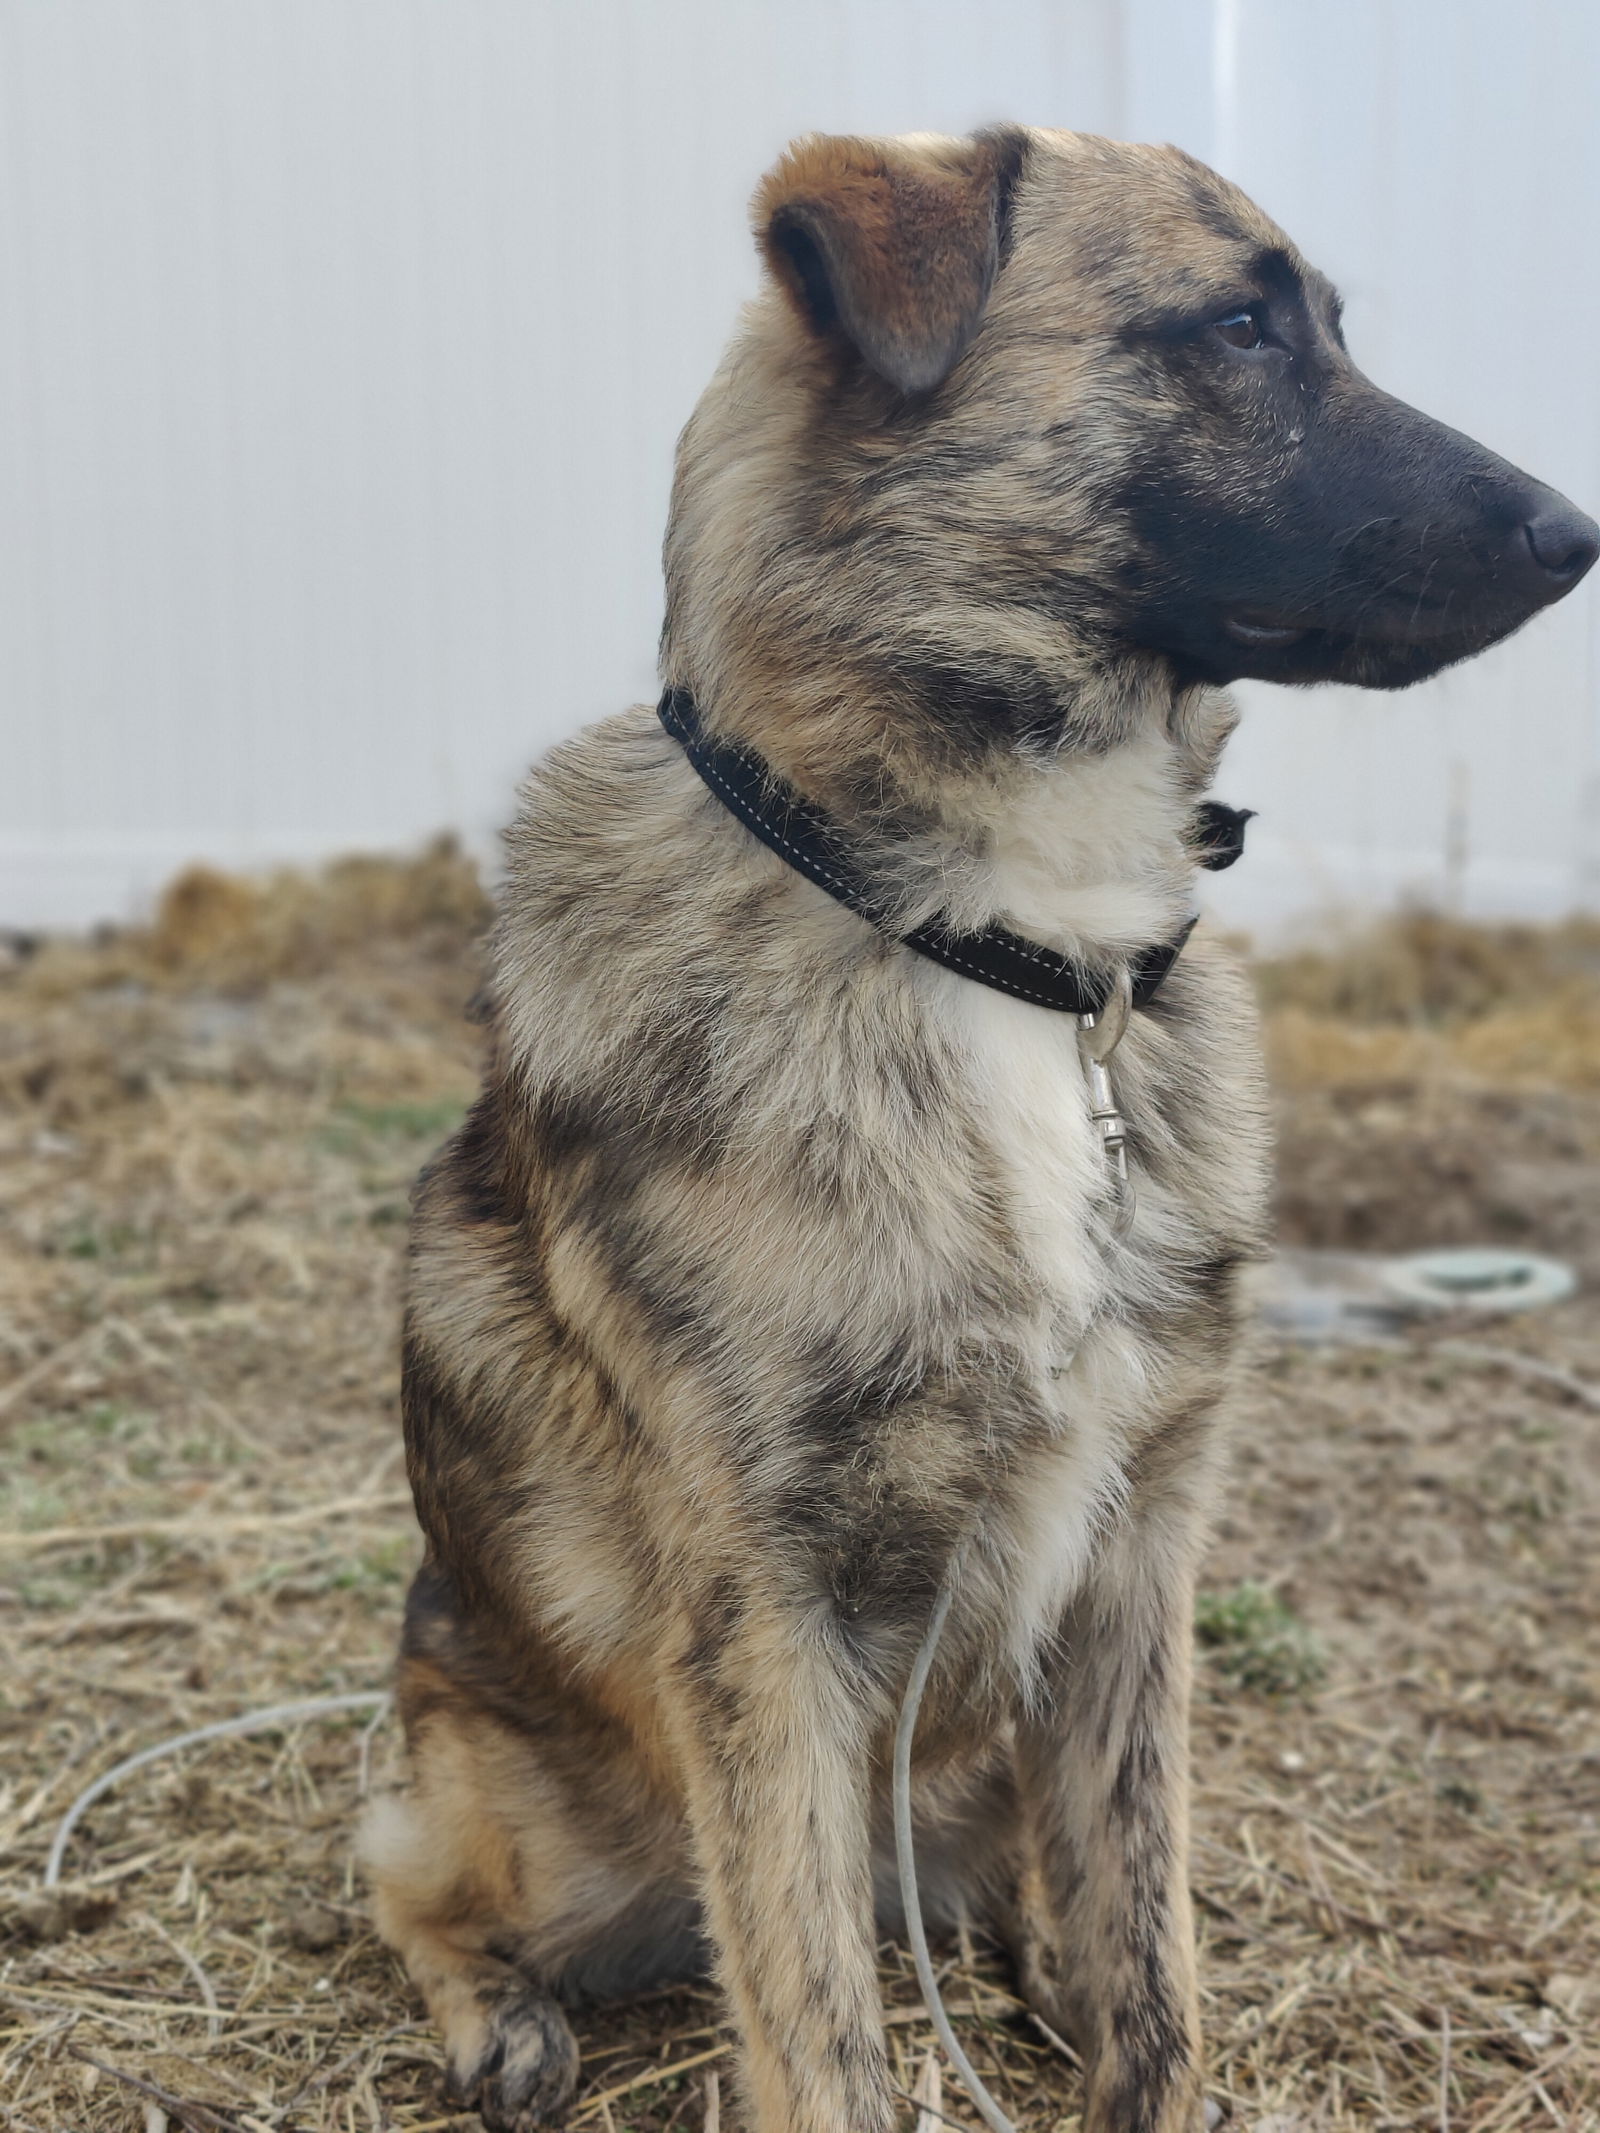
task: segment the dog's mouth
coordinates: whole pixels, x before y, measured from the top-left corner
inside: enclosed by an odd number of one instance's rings
[[[1225,634],[1238,644],[1257,650],[1283,649],[1298,642],[1308,634],[1310,625],[1288,623],[1257,613],[1242,612],[1224,617],[1223,626]]]
[[[1383,629],[1369,616],[1361,628],[1343,629],[1328,622],[1293,622],[1264,610],[1241,609],[1218,617],[1210,644],[1178,652],[1181,672],[1221,685],[1240,680],[1258,680],[1295,685],[1335,682],[1382,690],[1405,688],[1481,651],[1515,629],[1524,617],[1514,613],[1504,618],[1477,617],[1450,630],[1418,628],[1414,615],[1406,618],[1412,627]]]

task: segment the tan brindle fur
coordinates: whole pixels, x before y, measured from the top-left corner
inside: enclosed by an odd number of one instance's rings
[[[454,2091],[503,2129],[558,2115],[577,2073],[561,1999],[623,1991],[712,1964],[739,2026],[745,2096],[759,2133],[873,2133],[893,2116],[874,1967],[875,1921],[895,1927],[886,1770],[895,1712],[939,1585],[966,1549],[916,1745],[919,1860],[932,1917],[966,1912],[1012,1944],[1024,1991],[1086,2056],[1086,2133],[1191,2133],[1202,2124],[1201,2059],[1186,1864],[1186,1731],[1191,1605],[1236,1337],[1235,1269],[1260,1243],[1266,1142],[1255,1032],[1242,976],[1203,928],[1116,1055],[1139,1195],[1131,1240],[1117,1243],[1069,1018],[1005,998],[902,950],[783,864],[722,809],[643,708],[555,748],[526,787],[494,944],[483,1097],[419,1185],[412,1238],[405,1391],[411,1471],[428,1553],[408,1610],[399,1686],[413,1779],[372,1814],[365,1840],[380,1921],[443,2029]],[[1234,259],[1285,241],[1235,190],[1174,151],[1009,129],[976,139],[801,143],[757,196],[757,226],[775,270],[682,438],[668,544],[664,678],[843,822],[903,920],[1004,921],[1105,970],[1182,926],[1194,889],[1185,826],[1233,720],[1224,696],[1177,685],[1162,658],[1111,649],[1128,528],[1111,504],[1144,435],[1182,418],[1118,339],[1128,320],[1224,291]],[[798,227],[835,272],[841,318],[809,315],[782,229]]]

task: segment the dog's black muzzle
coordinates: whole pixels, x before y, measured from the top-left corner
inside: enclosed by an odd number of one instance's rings
[[[1348,374],[1315,397],[1298,432],[1259,439],[1214,491],[1228,497],[1224,512],[1199,506],[1182,529],[1184,553],[1145,629],[1191,673],[1209,680],[1340,681],[1381,688],[1404,687],[1488,647],[1573,590],[1600,557],[1600,526],[1566,499],[1469,439]],[[1163,547],[1179,528],[1168,518]],[[1251,459],[1265,478],[1250,480]]]

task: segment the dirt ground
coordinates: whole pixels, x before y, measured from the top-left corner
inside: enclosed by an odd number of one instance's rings
[[[383,1690],[415,1543],[396,1424],[398,1271],[409,1178],[472,1092],[475,1036],[463,1017],[483,908],[471,872],[444,848],[411,866],[361,863],[263,890],[202,875],[177,887],[148,935],[10,948],[0,994],[0,2124],[25,2133],[470,2128],[441,2103],[435,2038],[366,1922],[349,1843],[363,1780],[382,1781],[393,1728],[364,1710],[187,1748],[128,1776],[90,1809],[71,1837],[60,1891],[40,1889],[53,1830],[79,1791],[122,1758],[175,1734],[287,1700]],[[1239,1421],[1235,1477],[1201,1599],[1195,1871],[1213,2093],[1235,2125],[1262,2133],[1420,2126],[1458,2133],[1600,2126],[1600,1414],[1562,1386],[1440,1349],[1289,1349],[1263,1335]],[[1282,1142],[1281,1228],[1286,1243],[1382,1249],[1465,1241],[1518,1241],[1571,1259],[1586,1285],[1574,1301],[1486,1337],[1600,1384],[1600,929],[1495,934],[1419,918],[1333,952],[1263,967]],[[579,2127],[696,2133],[715,2114],[728,2043],[710,1997],[678,1995],[588,2016]],[[1027,2133],[1074,2133],[1079,2085],[1069,2059],[1020,2011],[990,1950],[946,1950],[948,1994],[972,2054]],[[899,2083],[912,2089],[930,2040],[903,1957],[886,1949],[883,1976]],[[974,2118],[952,2079],[942,2108],[960,2126]]]

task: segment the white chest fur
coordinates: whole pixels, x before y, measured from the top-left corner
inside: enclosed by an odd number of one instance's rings
[[[1119,1261],[1104,1246],[1107,1168],[1092,1124],[1073,1017],[1033,1007],[971,982],[952,980],[949,1010],[969,1077],[969,1100],[1003,1194],[1016,1243],[1041,1298],[1030,1345],[1035,1384],[1059,1417],[1053,1440],[1031,1453],[1006,1517],[1012,1646],[1017,1666],[1026,1675],[1038,1642],[1090,1565],[1097,1537],[1122,1502],[1126,1449],[1139,1414],[1146,1375],[1136,1341],[1118,1327],[1112,1305]]]
[[[1105,1281],[1105,1260],[1093,1237],[1093,1209],[1105,1199],[1106,1171],[1091,1123],[1073,1016],[1039,1008],[967,979],[951,979],[946,989],[967,1073],[971,1112],[998,1172],[1017,1241],[1029,1269],[1051,1301],[1060,1324],[1049,1329],[1048,1339],[1064,1338],[1069,1348],[1096,1309]],[[1061,1361],[1060,1353],[1039,1356],[1040,1363]]]

